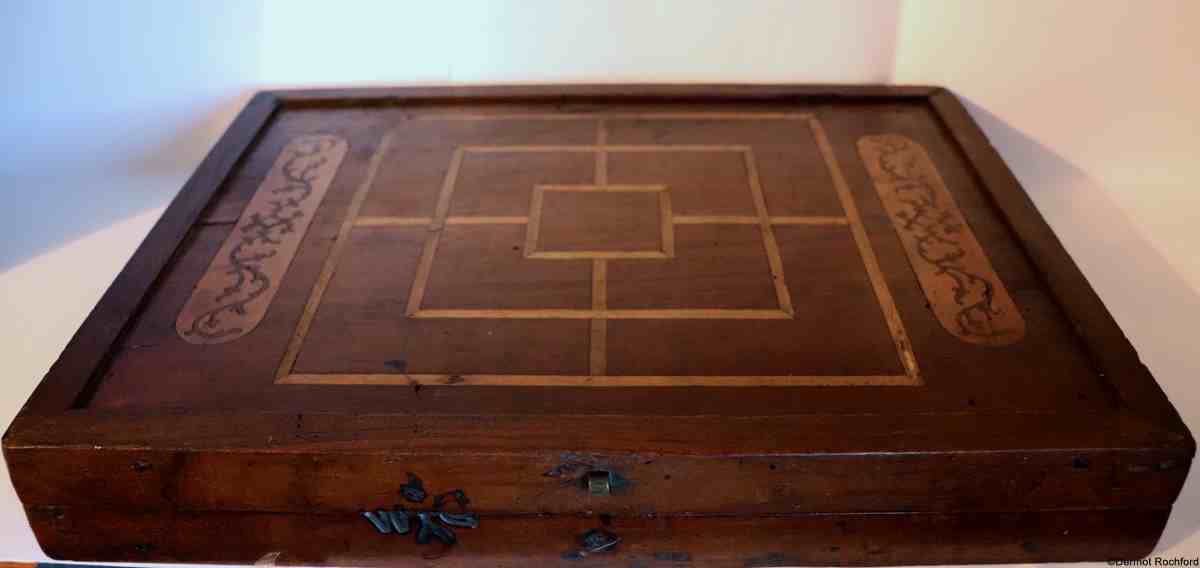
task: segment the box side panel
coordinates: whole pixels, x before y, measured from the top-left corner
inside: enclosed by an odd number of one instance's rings
[[[460,491],[470,499],[470,510],[485,514],[574,514],[585,511],[621,516],[713,514],[744,515],[808,513],[1015,511],[1106,508],[1151,509],[1170,507],[1179,492],[1190,462],[1167,450],[1100,450],[934,454],[699,456],[558,451],[500,452],[473,455],[417,452],[351,453],[232,452],[63,449],[8,450],[14,485],[26,506],[98,507],[148,511],[244,511],[347,514],[407,504],[399,492],[416,478],[431,503],[436,495]],[[602,475],[607,493],[590,490],[589,479]]]
[[[483,517],[477,528],[457,528],[455,545],[418,544],[415,535],[379,534],[367,521],[356,516],[235,513],[156,515],[88,509],[28,510],[28,515],[46,554],[61,559],[94,561],[251,563],[262,560],[278,564],[406,566],[436,559],[439,566],[741,566],[951,564],[994,562],[1096,561],[1140,558],[1151,553],[1170,511],[1091,511],[996,514],[807,515],[764,518],[726,517],[615,519],[580,517]]]

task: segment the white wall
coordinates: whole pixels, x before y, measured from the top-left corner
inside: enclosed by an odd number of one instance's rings
[[[586,2],[554,0],[425,2],[349,2],[346,8],[331,10],[324,1],[268,0],[265,4],[261,67],[264,81],[275,84],[347,83],[552,82],[670,82],[723,81],[762,82],[805,81],[830,82],[885,82],[892,73],[898,4],[896,0],[812,1],[768,0],[617,0]]]
[[[1200,255],[1195,254],[1200,206],[1200,107],[1196,106],[1200,89],[1200,3],[1193,0],[1130,2],[1082,0],[979,2],[909,0],[904,6],[894,78],[900,82],[928,82],[948,85],[982,109],[1048,148],[1084,172],[1122,207],[1193,284],[1200,289]]]
[[[206,0],[202,2],[24,0],[0,2],[0,144],[0,228],[0,271],[149,208],[160,206],[171,198],[226,125],[256,79],[260,6],[237,0]]]
[[[1200,19],[1200,2],[1045,1],[951,2],[924,0],[786,1],[621,0],[601,1],[523,0],[408,2],[277,0],[116,0],[110,1],[12,0],[0,5],[0,199],[0,353],[6,382],[0,383],[0,423],[12,416],[149,227],[254,87],[303,85],[576,82],[888,82],[945,84],[963,96],[1137,346],[1142,356],[1193,424],[1200,424],[1200,399],[1188,381],[1200,374],[1200,358],[1192,344],[1194,321],[1200,321],[1200,270],[1198,210],[1200,115],[1188,98],[1200,88],[1200,36],[1189,31]],[[42,559],[10,487],[0,479],[0,559]],[[1189,483],[1186,504],[1173,516],[1165,543],[1180,553],[1200,551],[1192,535],[1200,525],[1200,495]]]
[[[1195,93],[1200,92],[1200,3],[1193,0],[1136,2],[1085,0],[1009,0],[1002,2],[906,0],[902,8],[895,73],[895,81],[944,84],[968,101],[973,114],[1004,157],[1191,427],[1200,426],[1200,358],[1197,354],[1195,322],[1200,321],[1200,148],[1200,111]],[[1200,549],[1200,467],[1194,467],[1157,553],[1194,556]]]

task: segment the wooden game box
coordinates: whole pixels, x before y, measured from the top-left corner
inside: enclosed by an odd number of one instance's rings
[[[255,95],[166,211],[8,429],[3,445],[11,476],[40,545],[53,558],[93,561],[485,566],[774,566],[804,564],[926,564],[1133,559],[1152,552],[1191,464],[1194,440],[1123,334],[1001,159],[954,95],[935,87],[825,86],[578,86],[277,91]]]

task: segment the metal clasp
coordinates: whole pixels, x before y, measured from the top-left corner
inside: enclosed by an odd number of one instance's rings
[[[588,490],[589,494],[597,496],[608,496],[623,489],[630,485],[630,481],[614,472],[606,470],[590,470],[583,477],[583,487]]]
[[[603,529],[592,529],[578,536],[580,545],[577,549],[566,552],[561,557],[567,560],[582,560],[590,555],[612,553],[621,541],[620,537],[614,533]]]
[[[585,477],[585,483],[589,493],[598,496],[607,496],[611,494],[613,482],[613,476],[609,471],[589,471]]]

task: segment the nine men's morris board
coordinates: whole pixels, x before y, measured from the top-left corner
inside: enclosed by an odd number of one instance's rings
[[[1110,316],[987,140],[952,94],[936,87],[678,86],[590,86],[280,91],[255,96],[177,197],[10,427],[3,444],[13,480],[41,546],[52,557],[75,560],[355,565],[366,564],[679,566],[934,563],[1130,559],[1152,551],[1191,463],[1193,438]]]

